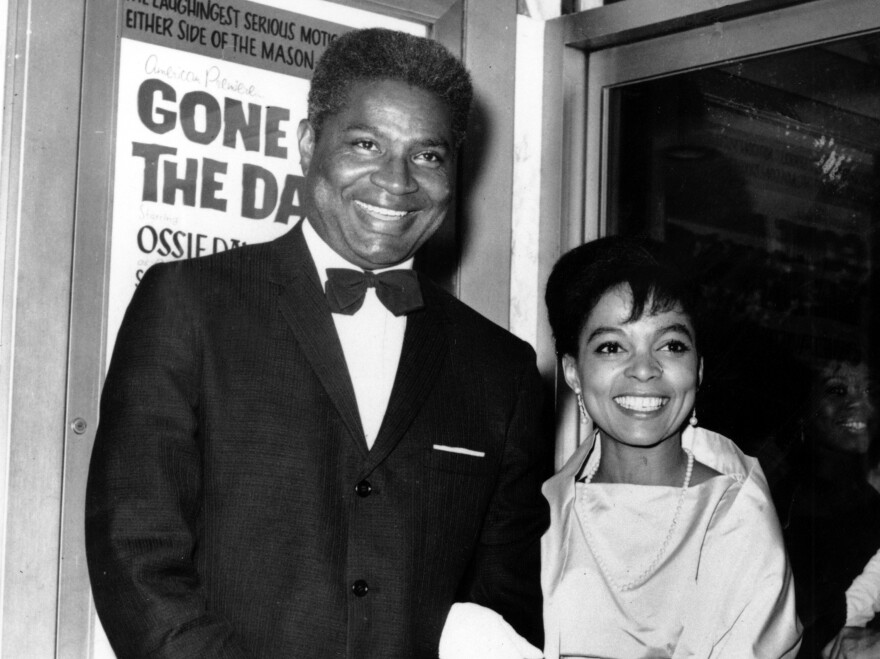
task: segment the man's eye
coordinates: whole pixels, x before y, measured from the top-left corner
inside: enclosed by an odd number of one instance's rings
[[[360,139],[353,142],[354,146],[366,150],[375,150],[377,147],[375,143],[372,140]]]
[[[443,162],[443,158],[441,154],[434,152],[423,152],[416,155],[416,160],[431,164],[440,164]]]

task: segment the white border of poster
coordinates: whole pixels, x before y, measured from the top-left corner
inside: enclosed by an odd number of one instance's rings
[[[299,187],[301,178],[296,141],[296,123],[305,116],[308,80],[124,38],[120,50],[120,71],[118,109],[118,122],[112,226],[108,321],[108,336],[115,336],[126,304],[146,269],[157,262],[202,256],[246,244],[270,240],[284,233],[299,220]]]

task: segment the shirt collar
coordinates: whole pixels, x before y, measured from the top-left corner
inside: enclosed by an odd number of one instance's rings
[[[314,261],[320,278],[322,287],[326,284],[327,278],[326,269],[331,268],[345,268],[363,271],[363,268],[353,264],[340,255],[322,239],[311,225],[308,219],[303,218],[303,233],[307,246]],[[412,258],[392,267],[373,270],[375,274],[394,269],[412,269],[414,259]]]

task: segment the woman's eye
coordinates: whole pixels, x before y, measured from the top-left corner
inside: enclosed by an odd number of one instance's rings
[[[660,349],[675,353],[682,353],[690,351],[690,346],[686,343],[682,341],[676,340],[670,340]]]
[[[615,354],[619,353],[622,349],[620,345],[616,343],[612,342],[606,342],[599,345],[595,350],[596,353],[601,354]]]
[[[826,393],[830,395],[843,397],[847,395],[847,390],[845,386],[840,384],[829,385],[826,389]]]

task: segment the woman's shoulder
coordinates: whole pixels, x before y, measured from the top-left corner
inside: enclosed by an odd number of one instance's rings
[[[595,437],[589,437],[576,448],[574,452],[566,461],[560,470],[548,479],[542,486],[542,491],[552,506],[561,502],[574,491],[574,479],[584,465],[590,455],[594,442]]]
[[[742,484],[747,484],[760,490],[769,500],[769,489],[767,485],[767,480],[757,458],[745,454],[733,441],[718,433],[699,427],[697,428],[687,428],[682,435],[683,446],[693,451],[696,462],[718,473],[731,477]]]
[[[732,440],[708,430],[697,428],[685,439],[694,452],[696,460],[693,479],[700,477],[705,481],[718,476],[728,477],[729,485],[719,501],[714,512],[713,526],[726,528],[731,532],[755,532],[757,527],[774,537],[780,534],[778,520],[764,473],[757,459],[743,453]],[[697,473],[697,463],[701,469]]]
[[[775,507],[761,472],[752,471],[744,478],[734,478],[724,475],[720,476],[728,482],[712,513],[708,530],[710,535],[721,538],[723,543],[729,542],[735,538],[740,538],[749,547],[754,538],[761,537],[764,548],[781,547],[783,543],[780,524]]]
[[[708,481],[713,478],[720,477],[724,477],[724,474],[709,466],[695,460],[690,483],[693,486],[698,486]]]

